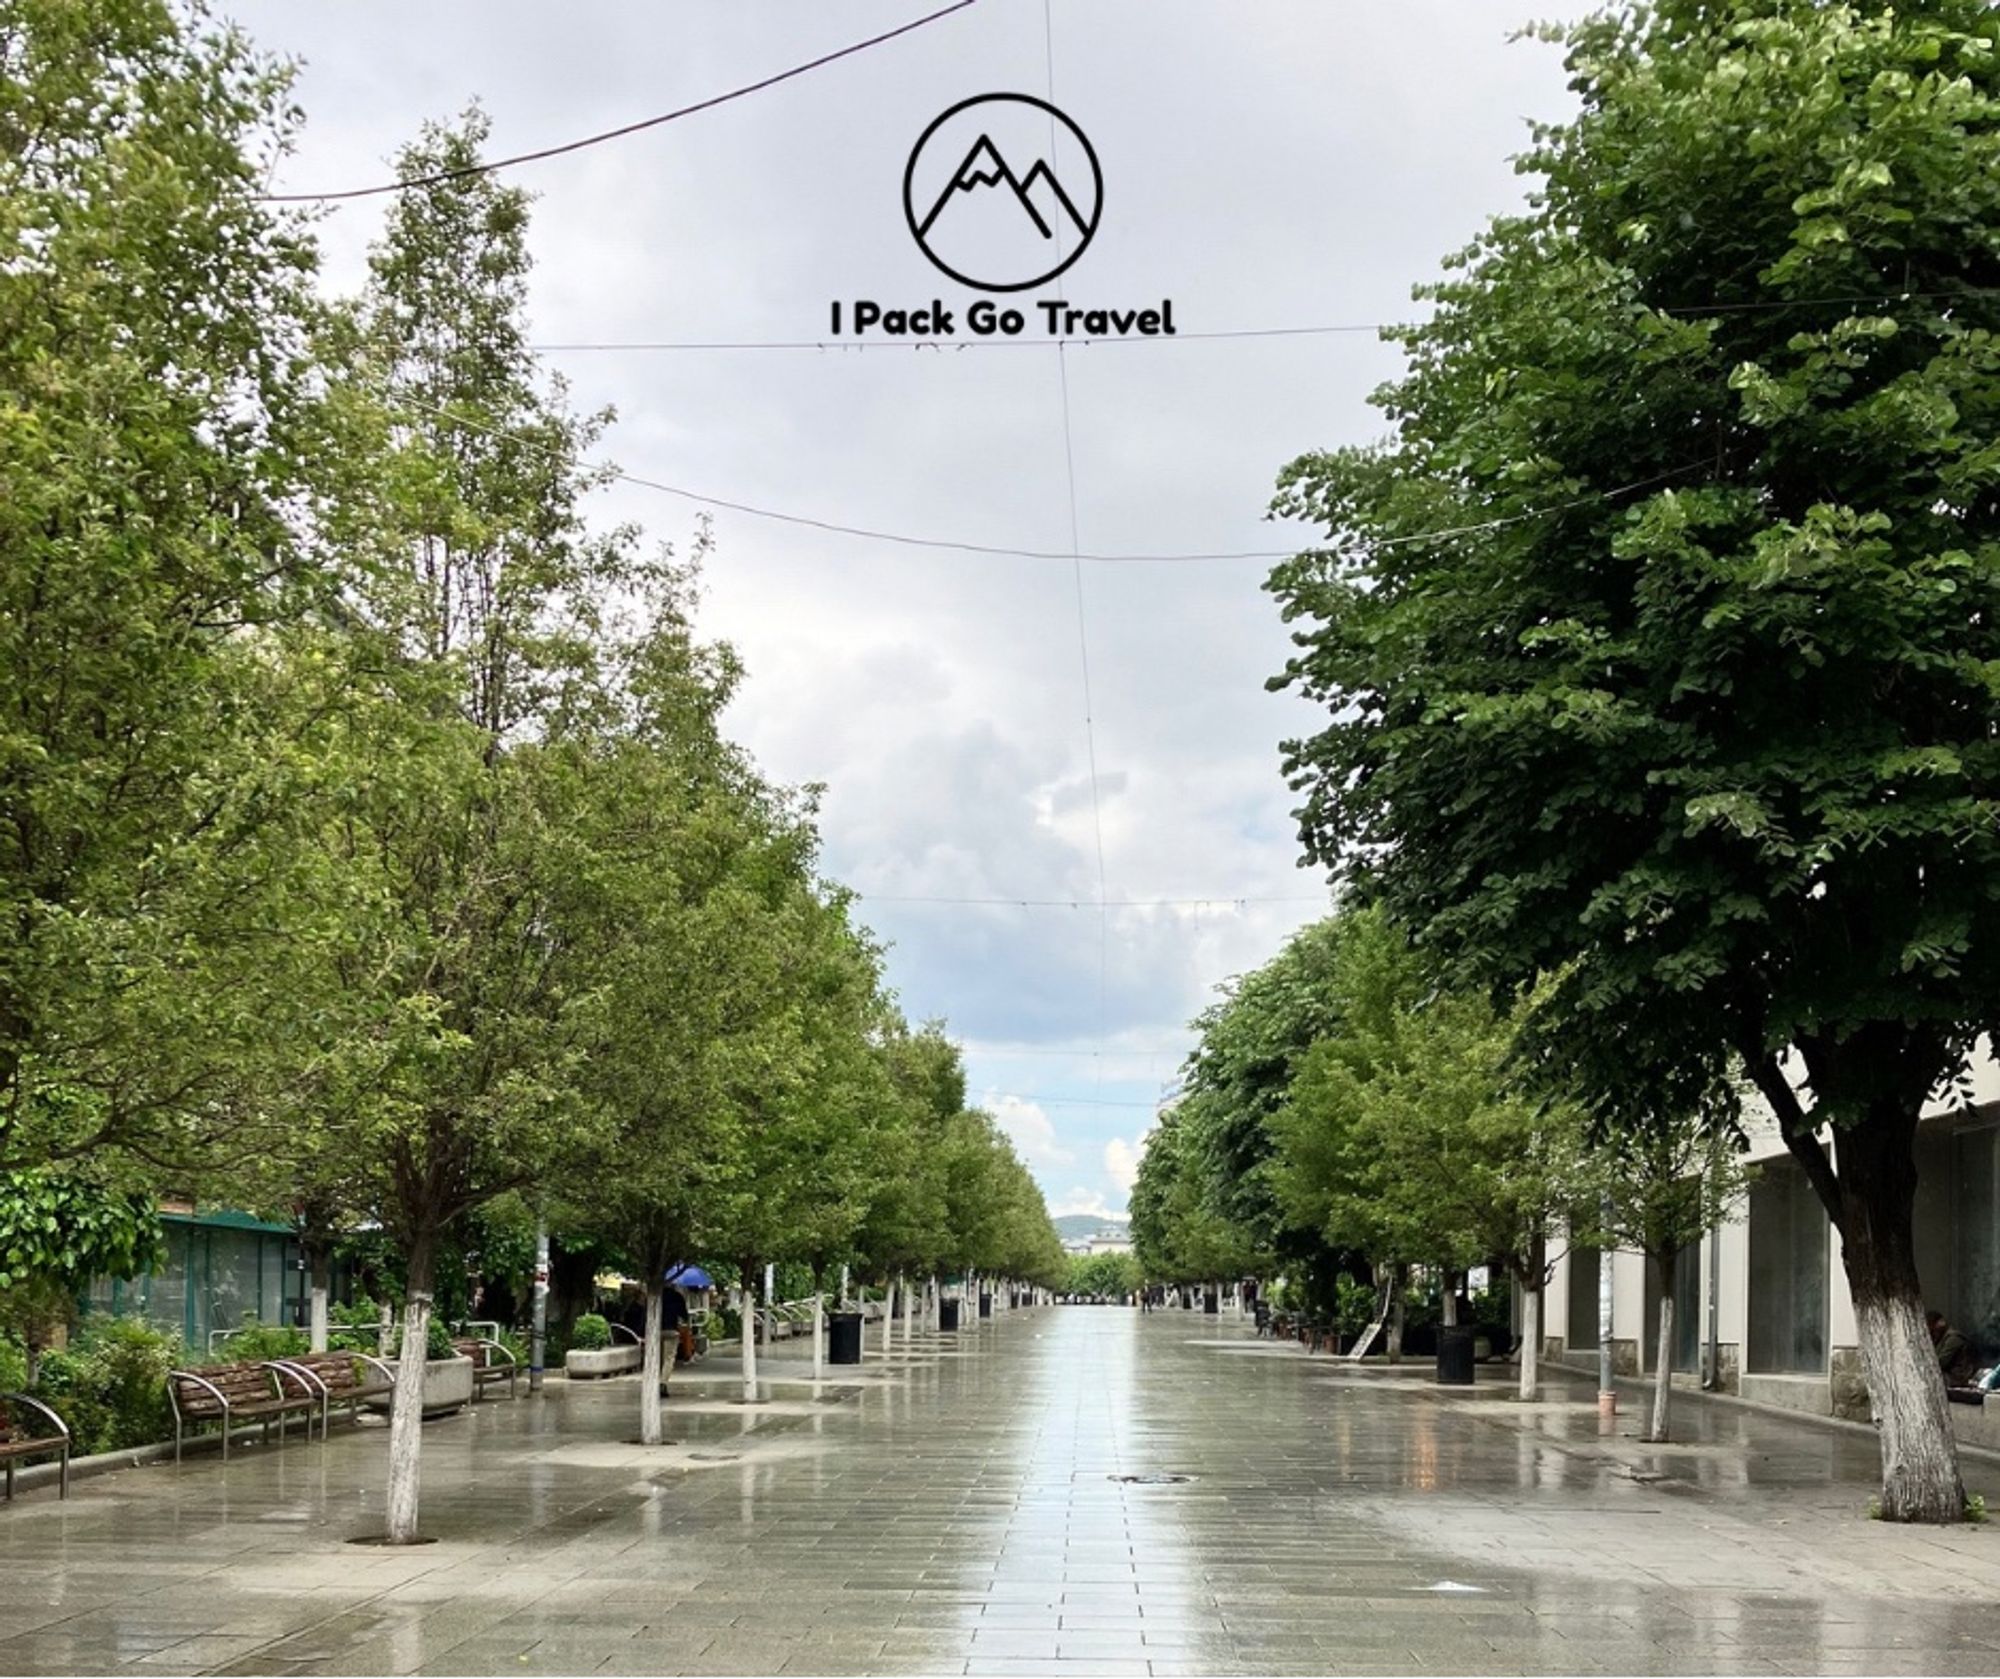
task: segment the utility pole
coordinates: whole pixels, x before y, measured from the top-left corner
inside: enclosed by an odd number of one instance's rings
[[[1614,1256],[1607,1248],[1599,1254],[1599,1392],[1598,1399],[1600,1420],[1607,1423],[1616,1416],[1617,1398],[1613,1378],[1613,1356],[1612,1352]],[[1606,1196],[1603,1211],[1603,1226],[1608,1230],[1611,1224],[1611,1206]]]

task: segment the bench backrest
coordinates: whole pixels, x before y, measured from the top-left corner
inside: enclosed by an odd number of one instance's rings
[[[17,1411],[4,1398],[0,1398],[0,1447],[48,1437],[54,1433],[44,1418],[25,1406]]]
[[[224,1408],[215,1389],[233,1406],[260,1402],[276,1397],[280,1392],[274,1372],[258,1363],[238,1363],[196,1368],[184,1374],[177,1372],[171,1377],[181,1413],[190,1416],[220,1416]]]
[[[332,1351],[324,1353],[306,1354],[289,1358],[284,1362],[308,1372],[323,1385],[331,1397],[338,1398],[354,1392],[368,1385],[360,1361],[350,1353]]]

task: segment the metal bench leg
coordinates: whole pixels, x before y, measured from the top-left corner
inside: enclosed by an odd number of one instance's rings
[[[5,1464],[5,1501],[11,1503],[14,1497],[15,1467],[14,1461],[10,1457]]]
[[[59,1500],[66,1500],[68,1492],[71,1454],[69,1442],[65,1440],[60,1457],[59,1482]]]

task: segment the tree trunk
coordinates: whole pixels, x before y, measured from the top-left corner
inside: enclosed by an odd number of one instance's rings
[[[418,1542],[422,1414],[432,1296],[434,1237],[427,1232],[412,1240],[407,1259],[407,1282],[403,1325],[391,1411],[385,1536],[388,1543],[398,1545]]]
[[[1518,1278],[1522,1288],[1522,1326],[1519,1359],[1519,1400],[1532,1403],[1539,1399],[1539,1360],[1543,1335],[1543,1311],[1546,1282],[1546,1239],[1538,1235],[1531,1244],[1526,1273]]]
[[[1964,1520],[1965,1497],[1943,1379],[1924,1320],[1924,1303],[1914,1260],[1913,1229],[1916,1174],[1913,1151],[1916,1112],[1873,1103],[1865,1122],[1837,1133],[1843,1259],[1856,1313],[1863,1369],[1879,1425],[1882,1460],[1881,1515],[1888,1520],[1944,1524]]]
[[[1671,1390],[1673,1331],[1675,1308],[1673,1293],[1674,1254],[1649,1255],[1649,1262],[1653,1267],[1659,1303],[1659,1322],[1654,1361],[1654,1391],[1648,1422],[1640,1438],[1648,1443],[1663,1443],[1669,1440],[1669,1413]]]
[[[1441,1311],[1441,1321],[1444,1327],[1458,1327],[1457,1272],[1448,1267],[1443,1270],[1443,1291]]]
[[[663,1268],[656,1264],[648,1267],[646,1281],[645,1316],[641,1375],[640,1444],[650,1446],[660,1445],[663,1440],[662,1400],[664,1292]]]
[[[1391,1267],[1391,1298],[1387,1327],[1386,1360],[1392,1365],[1400,1363],[1403,1347],[1406,1305],[1404,1297],[1404,1268],[1400,1263]]]
[[[741,1364],[742,1396],[744,1403],[754,1403],[758,1400],[756,1343],[758,1320],[755,1281],[746,1281],[741,1290]],[[755,1263],[745,1261],[741,1274],[747,1279],[755,1279]]]
[[[328,1246],[322,1242],[309,1242],[304,1244],[309,1270],[309,1350],[316,1354],[328,1350],[331,1255]]]

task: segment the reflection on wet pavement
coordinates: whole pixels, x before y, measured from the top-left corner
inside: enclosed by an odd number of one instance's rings
[[[1659,1449],[1600,1431],[1588,1386],[1559,1376],[1538,1406],[1511,1401],[1502,1370],[1447,1396],[1418,1368],[1361,1371],[1254,1340],[1235,1318],[1058,1307],[1009,1315],[814,1387],[781,1362],[769,1407],[736,1406],[728,1369],[677,1374],[667,1447],[630,1446],[637,1392],[626,1379],[485,1406],[427,1430],[424,1525],[440,1542],[414,1551],[357,1550],[343,1541],[379,1526],[383,1431],[122,1473],[79,1482],[68,1505],[37,1492],[0,1515],[0,1672],[579,1673],[1993,1672],[2000,1669],[2000,1533],[1893,1529],[1864,1519],[1876,1458],[1872,1437],[1693,1400],[1676,1407],[1686,1443]],[[1988,1465],[1972,1463],[1971,1484],[2000,1494]]]

